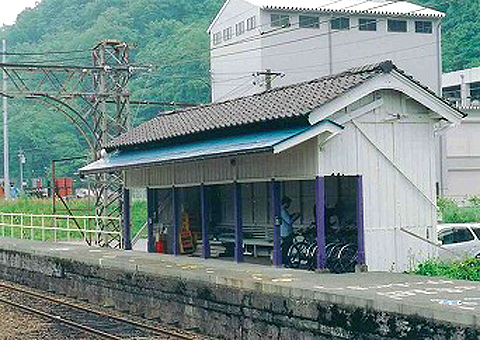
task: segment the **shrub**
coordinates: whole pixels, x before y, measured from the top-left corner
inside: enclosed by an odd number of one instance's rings
[[[460,279],[474,281],[480,281],[480,259],[476,258],[471,258],[462,261],[458,261],[449,263],[431,259],[423,262],[418,265],[417,269],[414,273],[419,275],[430,276],[438,276],[456,279]]]
[[[480,198],[475,196],[470,198],[465,201],[460,205],[451,199],[447,198],[439,198],[437,202],[440,218],[444,223],[463,223],[480,222]]]

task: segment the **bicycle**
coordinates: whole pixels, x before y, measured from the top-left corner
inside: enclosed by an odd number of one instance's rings
[[[311,241],[314,240],[313,233],[314,235],[314,229],[315,228],[311,227],[305,230],[299,230],[295,233],[291,244],[287,252],[287,258],[286,265],[291,268],[304,268],[308,269],[311,267],[310,262],[311,264],[310,248],[314,243]]]

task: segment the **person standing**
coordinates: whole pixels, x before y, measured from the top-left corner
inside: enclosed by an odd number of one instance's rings
[[[282,246],[281,245],[282,251],[282,263],[286,264],[288,250],[293,240],[293,224],[300,218],[301,214],[297,213],[290,214],[288,210],[291,206],[292,200],[289,196],[284,196],[282,199],[281,216],[282,222],[280,232],[281,232]]]
[[[18,197],[19,193],[18,189],[15,187],[13,181],[11,184],[11,197],[12,199],[16,199]]]

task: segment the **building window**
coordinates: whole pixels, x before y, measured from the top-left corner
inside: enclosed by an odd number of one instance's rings
[[[377,23],[376,19],[359,18],[359,30],[362,31],[376,31],[377,29]]]
[[[299,18],[299,27],[304,28],[319,28],[319,17],[313,16],[308,16],[300,15]]]
[[[426,21],[415,21],[415,31],[416,33],[420,33],[431,34],[432,32],[432,22]]]
[[[220,32],[217,32],[213,34],[213,45],[217,45],[221,43],[222,41],[222,36]]]
[[[274,27],[286,27],[290,26],[290,18],[288,14],[271,14],[271,26]]]
[[[350,27],[350,18],[346,17],[339,17],[331,20],[331,29],[338,30],[348,30]]]
[[[245,31],[245,23],[246,22],[242,21],[238,23],[237,23],[235,27],[236,35],[237,36],[242,35]]]
[[[223,40],[225,41],[230,40],[233,36],[233,28],[231,27],[227,27],[227,28],[223,30]]]
[[[391,32],[407,32],[407,21],[403,20],[393,20],[389,19],[388,22],[388,31]]]
[[[451,103],[455,104],[459,104],[461,101],[461,89],[460,85],[456,85],[458,86],[445,87],[442,89],[443,95],[444,98]]]
[[[252,30],[256,28],[256,17],[254,16],[249,18],[246,21],[246,30],[248,31]]]
[[[475,83],[470,83],[470,97],[472,104],[479,105],[480,103],[480,82],[473,82]],[[474,102],[475,100],[475,104]]]

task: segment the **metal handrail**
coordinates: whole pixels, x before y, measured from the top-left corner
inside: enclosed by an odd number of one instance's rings
[[[80,219],[103,219],[116,220],[120,220],[120,217],[103,216],[85,215],[81,216],[63,215],[39,214],[35,214],[15,213],[5,213],[1,212],[0,215],[9,216],[18,216],[45,217],[52,218],[67,219],[71,219],[74,217]]]
[[[118,237],[121,245],[123,242],[123,236],[121,232],[115,231],[108,231],[100,229],[95,221],[100,220],[119,220],[119,217],[99,216],[79,216],[43,214],[8,213],[0,213],[0,235],[3,237],[9,237],[16,238],[18,234],[21,239],[41,240],[44,241],[48,239],[55,242],[60,241],[82,240],[90,245],[91,239],[99,241],[103,236]],[[80,233],[81,237],[75,237],[75,233]],[[67,237],[61,238],[62,234]],[[78,224],[79,220],[81,225]]]
[[[131,242],[133,247],[136,244],[140,238],[141,235],[147,227],[148,226],[148,222],[144,222],[146,223],[144,224],[133,238]]]

